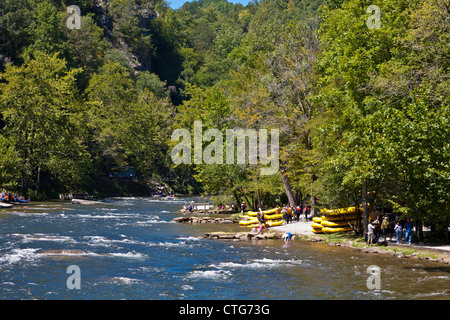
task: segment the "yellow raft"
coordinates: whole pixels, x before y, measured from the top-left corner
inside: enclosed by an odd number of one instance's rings
[[[323,227],[323,225],[322,224],[313,222],[312,224],[311,222],[311,227],[315,228],[316,229],[322,229]]]
[[[282,218],[282,214],[273,214],[267,215],[265,214],[264,216],[266,220],[277,220]],[[257,222],[257,217],[255,216],[250,215],[249,219],[252,220],[256,220]],[[239,216],[242,218],[247,217],[245,216]],[[249,221],[247,220],[240,220],[243,221]]]
[[[264,213],[264,217],[266,221],[264,225],[266,227],[279,226],[285,221],[280,218],[282,218],[282,214],[276,214],[277,209],[275,208],[273,209],[261,211]],[[248,220],[243,220],[239,221],[239,224],[243,226],[247,226],[249,228],[257,227],[259,226],[259,222],[257,218],[258,212],[250,211],[247,214],[249,218]],[[246,216],[242,216],[240,217],[244,217]]]
[[[322,232],[326,233],[330,233],[341,232],[354,230],[352,228],[348,226],[349,227],[324,227],[322,228]]]
[[[272,209],[262,211],[265,215],[269,215],[275,213],[276,213],[276,208]],[[249,211],[246,213],[250,216],[257,216],[258,212],[253,211]]]
[[[272,221],[268,220],[270,221],[265,222],[264,227],[272,227],[281,225],[284,221],[285,220]],[[259,226],[259,222],[257,220],[256,223],[245,225],[249,228],[257,227]]]
[[[270,215],[265,215],[264,217],[266,218],[264,219],[273,220],[281,219],[283,215],[281,214],[274,214]]]
[[[356,212],[357,208],[355,206],[351,206],[351,207],[335,209],[321,209],[321,213],[328,216],[329,215],[339,215],[348,214]]]
[[[357,216],[354,214],[351,214],[347,215],[339,215],[327,216],[323,216],[322,215],[321,220],[333,221],[344,220],[351,220],[356,219]]]
[[[255,219],[252,218],[248,220],[240,220],[239,223],[241,225],[246,225],[258,223],[258,219],[255,218]]]
[[[334,221],[322,220],[321,223],[322,226],[325,227],[335,227],[348,226],[350,222],[352,225],[356,223],[356,220],[349,220],[345,221],[345,220]]]
[[[337,215],[329,215],[328,214],[321,217],[314,217],[311,224],[312,232],[316,234],[325,233],[331,233],[347,231],[351,231],[352,229],[348,224],[348,223],[352,224],[356,223],[356,215],[351,215],[353,214],[347,215],[343,214]]]
[[[270,221],[270,220],[266,222],[266,226],[268,225],[270,227],[277,226],[281,225],[284,221],[285,220]]]

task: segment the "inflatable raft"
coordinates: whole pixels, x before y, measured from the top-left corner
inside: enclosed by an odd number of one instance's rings
[[[323,225],[320,223],[313,222],[312,224],[311,222],[311,227],[316,229],[320,229],[319,230],[323,228]]]
[[[276,213],[276,207],[275,209],[271,209],[262,211],[265,215],[268,215]],[[248,216],[252,216],[256,217],[258,213],[258,212],[253,211],[250,211],[246,212]]]
[[[266,222],[266,226],[273,227],[273,226],[277,226],[281,225],[284,221],[285,220],[270,221],[270,220]]]
[[[269,220],[265,222],[264,227],[272,227],[281,225],[284,221],[284,220],[271,221]],[[259,225],[259,223],[256,219],[256,223],[250,224],[245,225],[249,228],[258,227]]]
[[[321,233],[331,233],[349,231],[353,230],[349,224],[356,224],[356,215],[345,215],[325,216],[320,217],[314,217],[311,224],[312,232],[316,234]]]
[[[352,228],[348,226],[349,227],[323,227],[321,231],[324,233],[332,233],[348,231],[354,230]]]
[[[263,216],[265,217],[265,219],[271,220],[275,220],[282,219],[282,216],[284,215],[280,214],[270,214],[272,215],[267,215]]]
[[[276,208],[262,211],[264,214],[265,222],[264,226],[267,227],[277,226],[281,225],[284,221],[283,219],[282,221],[282,214],[276,214],[277,209]],[[250,228],[257,227],[259,226],[259,222],[257,218],[258,212],[252,211],[248,211],[247,214],[248,220],[242,220],[238,222],[242,226],[246,226]],[[246,217],[244,216],[240,216],[241,218]]]
[[[331,221],[348,220],[353,220],[357,218],[356,214],[351,214],[347,215],[341,215],[323,216],[320,218],[323,220]]]
[[[322,219],[321,224],[323,227],[336,227],[349,226],[350,223],[352,225],[356,223],[356,220],[344,220],[334,221],[323,220]]]
[[[339,215],[355,213],[357,209],[355,206],[350,207],[335,209],[321,209],[321,213],[327,216],[331,215],[331,216],[335,215]]]
[[[249,225],[253,224],[258,223],[258,219],[254,218],[251,218],[247,220],[240,220],[239,223],[241,225]]]

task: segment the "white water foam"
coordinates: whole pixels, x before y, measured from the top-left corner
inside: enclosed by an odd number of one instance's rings
[[[0,256],[0,264],[7,264],[5,265],[14,264],[24,260],[27,261],[33,261],[37,256],[36,251],[41,250],[38,248],[27,248],[23,249],[12,249],[11,252]]]
[[[197,271],[198,270],[190,272],[187,276],[187,278],[194,279],[204,279],[221,280],[229,278],[232,274],[231,271],[225,270],[213,270]]]
[[[131,218],[136,218],[137,216],[138,215],[130,214],[119,214],[101,215],[93,215],[85,214],[81,214],[76,216],[80,218],[100,219],[112,219]]]
[[[132,251],[134,252],[120,253],[109,253],[108,255],[110,256],[126,258],[142,258],[146,255],[144,255],[138,252],[136,252]]]
[[[179,240],[190,241],[198,241],[201,239],[196,237],[191,236],[185,237],[181,236],[179,237],[175,238]]]
[[[193,286],[189,285],[182,285],[181,288],[183,290],[192,290],[195,288]]]
[[[168,249],[169,248],[179,247],[192,248],[199,245],[196,243],[189,243],[191,244],[186,243],[186,241],[175,242],[171,242],[166,241],[166,242],[151,243],[147,243],[148,246],[157,246],[164,247]]]
[[[83,238],[87,240],[88,242],[87,244],[91,246],[99,246],[108,247],[114,244],[139,244],[144,245],[147,243],[141,241],[126,239],[128,238],[120,239],[109,239],[105,237],[101,236],[84,236]]]
[[[8,211],[8,214],[20,216],[25,216],[27,217],[32,216],[46,216],[50,213],[46,212],[28,212],[12,211]]]
[[[209,265],[212,267],[220,269],[227,268],[234,268],[255,269],[259,269],[261,268],[266,269],[273,268],[277,268],[281,266],[292,265],[297,265],[302,264],[302,260],[298,260],[292,259],[288,260],[270,259],[264,258],[262,259],[255,259],[248,261],[245,263],[226,262],[222,262],[217,265]]]
[[[140,253],[134,252],[135,251],[124,253],[98,253],[87,251],[83,251],[63,250],[58,250],[54,252],[50,251],[41,253],[37,253],[36,255],[45,256],[80,256],[103,257],[109,257],[130,258],[140,258],[144,257],[144,255]]]
[[[148,219],[150,220],[139,221],[135,222],[136,225],[143,226],[148,226],[156,224],[162,224],[171,222],[169,221],[165,221],[157,219]]]
[[[72,237],[56,235],[49,235],[40,233],[32,234],[20,234],[14,233],[13,236],[18,236],[23,237],[23,243],[26,243],[34,241],[48,241],[61,242],[65,242],[76,243],[76,242]]]
[[[111,280],[113,283],[120,284],[126,284],[124,285],[139,283],[143,281],[141,280],[132,278],[124,277],[113,277],[115,278],[111,278]]]

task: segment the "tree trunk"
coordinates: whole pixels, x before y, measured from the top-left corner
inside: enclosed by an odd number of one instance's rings
[[[296,198],[296,200],[297,204],[301,204],[302,202],[303,195],[300,189],[297,193]]]
[[[315,213],[315,198],[312,194],[310,198],[311,204],[310,212],[311,216],[315,217],[316,216]]]
[[[423,224],[422,220],[416,220],[415,223],[415,235],[419,241],[423,241]]]
[[[315,208],[316,200],[313,194],[313,187],[312,189],[313,184],[317,179],[317,177],[313,174],[312,173],[311,180],[311,193],[310,200],[311,204],[310,213],[312,216],[315,216]]]
[[[41,167],[40,163],[37,170],[36,188],[36,195],[38,195],[39,194],[40,182]]]
[[[233,191],[234,197],[235,195],[236,203],[236,207],[239,211],[240,207],[240,199],[236,191]]]
[[[285,190],[290,205],[296,207],[296,203],[295,198],[290,185],[288,177],[282,172],[281,171],[281,175]]]
[[[362,185],[361,191],[362,195],[361,197],[362,201],[362,206],[363,226],[363,231],[365,235],[368,231],[369,213],[367,202],[367,185],[365,181],[364,181]]]
[[[257,209],[261,208],[262,204],[261,206],[261,201],[260,192],[258,188],[257,190],[257,206],[256,210]]]
[[[256,191],[256,207],[258,207],[254,209],[258,210],[258,208],[261,208],[261,200],[259,188],[257,188]],[[259,176],[257,175],[255,175],[255,181],[257,184],[258,185]]]
[[[247,196],[247,194],[245,193],[243,188],[241,187],[240,187],[242,194],[243,192],[244,197],[246,200],[249,207],[253,207],[251,208],[254,209],[254,203],[251,202]]]

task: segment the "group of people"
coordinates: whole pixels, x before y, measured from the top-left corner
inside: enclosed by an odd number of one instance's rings
[[[20,196],[16,193],[7,192],[4,188],[2,192],[0,192],[0,198],[2,202],[8,202],[6,203],[14,202],[18,202],[23,203],[30,202],[30,198],[29,197],[27,201],[23,196]]]
[[[310,211],[309,207],[302,204],[299,204],[294,210],[294,207],[290,205],[283,205],[283,209],[278,206],[277,205],[276,212],[278,214],[282,214],[282,219],[286,221],[287,224],[291,223],[294,219],[298,222],[300,219],[301,214],[305,214],[305,221],[306,221]]]
[[[397,216],[395,219],[385,216],[382,220],[379,215],[375,220],[371,220],[368,225],[367,242],[368,245],[372,245],[376,243],[380,240],[380,236],[384,238],[384,242],[387,242],[387,237],[389,236],[391,242],[395,233],[396,243],[399,244],[401,243],[403,234],[404,234],[404,243],[412,244],[411,243],[412,234],[414,226],[413,221],[409,218],[401,219],[399,220]]]

